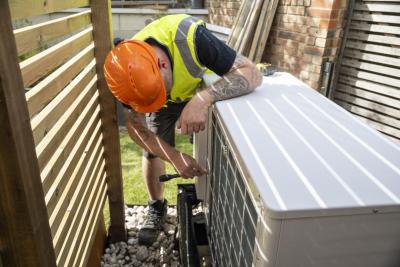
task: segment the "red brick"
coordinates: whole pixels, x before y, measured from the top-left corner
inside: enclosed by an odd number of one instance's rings
[[[311,0],[304,0],[304,5],[305,7],[309,7],[311,4]]]
[[[319,8],[309,7],[311,8],[307,8],[307,15],[312,17],[316,17],[330,19],[337,19],[339,16],[339,10],[337,9],[331,9]]]
[[[305,54],[309,54],[315,56],[323,56],[324,52],[324,49],[322,48],[311,46],[307,46],[306,48],[305,46],[304,52]]]
[[[279,14],[283,14],[287,13],[288,6],[279,6],[277,9],[277,13]]]
[[[325,47],[326,45],[327,39],[323,38],[316,38],[315,42],[315,46],[320,47]]]
[[[286,23],[282,22],[282,24],[281,22],[277,28],[287,31],[290,31],[300,33],[306,34],[307,32],[307,27],[302,26],[295,23]]]
[[[289,6],[287,10],[288,15],[289,14],[302,15],[302,16],[305,15],[305,7],[295,6]]]
[[[311,0],[311,6],[314,7],[324,8],[335,9],[339,9],[341,5],[341,1],[343,0]]]
[[[323,59],[321,56],[313,56],[311,62],[316,65],[322,65]]]
[[[329,29],[336,28],[338,25],[338,20],[322,19],[321,19],[319,27],[323,29]]]
[[[315,43],[316,37],[311,36],[307,36],[306,39],[306,44],[309,45],[314,45]]]

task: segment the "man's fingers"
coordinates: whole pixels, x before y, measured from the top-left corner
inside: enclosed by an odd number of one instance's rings
[[[196,134],[197,133],[200,131],[200,125],[199,124],[195,124],[194,126],[193,124],[193,130]]]
[[[183,134],[187,134],[187,126],[189,126],[185,123],[183,123],[180,125],[181,133]]]
[[[201,123],[200,130],[201,131],[205,130],[205,123],[203,123],[202,125]]]

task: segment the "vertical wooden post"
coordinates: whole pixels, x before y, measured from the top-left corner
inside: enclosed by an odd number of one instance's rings
[[[111,225],[109,231],[112,242],[126,240],[125,217],[124,209],[123,190],[121,163],[121,156],[119,138],[119,133],[117,121],[116,103],[114,98],[108,89],[104,76],[103,67],[106,55],[111,50],[112,46],[110,20],[110,5],[109,1],[101,0],[91,0],[92,13],[93,35],[95,46],[96,68],[98,80],[97,86],[98,86],[101,109],[100,115],[101,115],[103,139],[104,151],[106,163],[107,183],[110,209]]]
[[[0,38],[0,247],[3,266],[56,266],[56,261],[44,198],[38,163],[32,133],[21,72],[19,66],[8,1],[0,1],[0,27],[1,31]]]

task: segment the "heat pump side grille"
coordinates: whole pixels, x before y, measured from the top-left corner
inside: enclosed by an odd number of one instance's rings
[[[208,202],[210,206],[209,218],[210,236],[210,242],[214,266],[252,266],[253,258],[253,250],[255,242],[255,234],[256,230],[257,214],[242,176],[238,170],[238,164],[234,159],[232,152],[228,147],[226,137],[223,133],[221,127],[213,115],[212,122],[212,135],[211,168],[210,181],[211,189]]]

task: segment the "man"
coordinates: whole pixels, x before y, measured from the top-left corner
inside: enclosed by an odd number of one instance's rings
[[[129,40],[120,42],[108,55],[104,66],[106,79],[110,89],[116,98],[125,105],[124,111],[128,132],[131,138],[144,149],[142,167],[149,195],[149,210],[147,219],[139,232],[139,243],[151,246],[162,228],[167,208],[167,201],[163,197],[163,184],[159,182],[159,176],[165,173],[164,161],[169,161],[183,178],[205,175],[208,171],[189,155],[180,152],[175,149],[175,124],[182,134],[190,134],[204,130],[208,108],[214,102],[246,94],[254,90],[262,82],[262,76],[253,63],[233,50],[213,36],[206,28],[202,21],[184,14],[166,16],[151,23]],[[196,93],[207,68],[222,77],[210,87]]]

